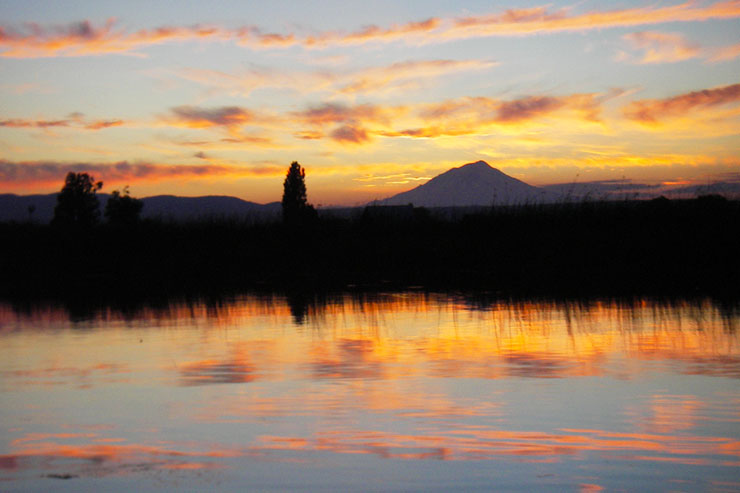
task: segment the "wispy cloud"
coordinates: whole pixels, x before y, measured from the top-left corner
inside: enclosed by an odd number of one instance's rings
[[[255,125],[264,123],[270,119],[259,115],[248,109],[236,106],[229,106],[208,108],[193,106],[178,106],[170,109],[170,114],[160,117],[168,125],[196,129],[215,129],[225,132],[226,136],[220,139],[221,142],[234,144],[246,143],[272,146],[272,141],[269,137],[244,132],[243,127],[249,125]],[[189,141],[184,145],[192,145]]]
[[[548,96],[539,96],[537,97],[528,97],[512,101],[503,102],[498,105],[496,121],[501,122],[514,122],[533,119],[541,115],[551,113],[561,108],[567,103],[565,99]]]
[[[8,120],[0,120],[0,127],[15,128],[38,128],[61,127],[67,127],[71,126],[71,120],[39,120],[17,119],[10,119]]]
[[[0,160],[0,181],[9,185],[44,184],[62,183],[64,176],[69,172],[87,172],[106,182],[123,183],[142,181],[154,181],[172,179],[186,179],[216,177],[278,176],[284,174],[284,166],[240,166],[215,164],[203,165],[173,164],[175,165],[143,162],[132,163],[125,161],[106,163],[42,161],[32,161],[16,162]]]
[[[375,182],[382,182],[383,184],[390,185],[404,184],[431,180],[432,176],[414,176],[407,172],[399,173],[383,175],[365,174],[359,177],[353,179],[353,181],[368,183],[368,186],[375,186]]]
[[[230,128],[240,126],[255,121],[255,116],[251,111],[237,106],[231,106],[211,108],[205,108],[190,106],[179,106],[171,109],[172,117],[168,120],[173,123],[182,125],[191,128],[225,127]]]
[[[18,27],[0,27],[0,56],[16,58],[99,55],[113,53],[133,53],[152,45],[177,42],[212,41],[229,42],[252,48],[280,48],[298,45],[308,48],[403,41],[410,43],[438,43],[453,40],[497,36],[519,36],[559,32],[573,32],[612,28],[654,25],[672,22],[695,22],[713,19],[728,19],[740,17],[740,0],[728,0],[705,4],[692,1],[668,6],[652,6],[571,14],[571,9],[550,10],[546,7],[507,10],[502,12],[456,18],[432,18],[384,27],[372,25],[353,31],[329,31],[306,35],[297,32],[281,33],[268,33],[255,26],[245,26],[233,29],[207,25],[184,26],[166,26],[129,32],[116,26],[114,19],[97,26],[86,20],[63,26],[43,26],[31,23]]]
[[[110,19],[102,25],[96,26],[88,20],[79,21],[66,25],[43,26],[35,23],[27,23],[19,28],[0,27],[0,56],[16,58],[60,57],[72,57],[111,54],[131,54],[140,55],[136,50],[163,43],[202,41],[228,41],[243,45],[270,47],[284,46],[295,44],[295,36],[291,34],[264,33],[258,27],[246,26],[235,29],[227,29],[215,26],[162,26],[152,29],[142,29],[131,33],[116,27],[115,19]]]
[[[497,66],[497,62],[482,60],[441,60],[408,61],[396,63],[387,66],[370,68],[351,74],[352,81],[338,88],[339,92],[347,94],[381,92],[422,87],[421,81],[458,73],[480,70],[484,70]]]
[[[444,28],[445,22],[441,19],[435,17],[420,21],[415,21],[388,27],[382,27],[374,25],[370,25],[349,33],[335,32],[326,32],[316,36],[307,36],[302,43],[309,47],[316,46],[322,46],[340,44],[363,44],[367,42],[375,42],[380,41],[387,42],[427,35]]]
[[[622,38],[629,43],[631,49],[641,53],[635,55],[628,50],[620,50],[615,57],[616,61],[643,64],[673,63],[698,58],[710,63],[726,62],[740,57],[740,44],[721,46],[707,47],[686,38],[681,34],[650,31],[625,34]]]
[[[730,45],[718,48],[712,49],[710,55],[708,59],[709,62],[722,62],[732,60],[736,58],[740,57],[740,43],[736,44]]]
[[[593,11],[581,14],[569,15],[569,9],[563,9],[553,12],[544,7],[525,9],[513,9],[498,14],[473,16],[457,19],[453,27],[446,34],[451,37],[505,36],[570,31],[584,31],[600,29],[660,24],[671,22],[693,22],[725,18],[735,18],[740,16],[740,0],[731,0],[704,5],[692,1],[661,7],[652,6],[606,11]]]
[[[368,120],[375,121],[387,119],[386,111],[379,106],[370,104],[355,105],[353,106],[337,103],[327,103],[311,107],[307,109],[293,114],[308,124],[319,126],[336,123],[344,123],[359,120]]]
[[[36,82],[23,82],[25,83],[12,84],[4,83],[0,85],[0,90],[8,91],[14,94],[21,95],[31,93],[50,94],[55,90],[50,86]],[[1,26],[0,31],[2,31]]]
[[[236,73],[213,70],[188,68],[176,72],[177,76],[220,92],[225,92],[233,96],[249,96],[253,91],[265,88],[294,90],[301,93],[305,93],[331,89],[337,78],[335,74],[325,71],[314,71],[310,72],[288,71],[262,67],[253,67]]]
[[[585,31],[659,24],[673,22],[698,22],[714,19],[740,18],[740,0],[730,0],[701,5],[693,1],[663,7],[653,6],[571,14],[571,9],[548,10],[547,6],[521,9],[509,9],[502,12],[454,18],[431,18],[423,21],[385,27],[372,25],[350,33],[329,32],[306,38],[295,37],[299,43],[307,47],[318,46],[404,41],[411,43],[437,43],[453,40],[488,37],[509,37],[564,32],[581,32]]]
[[[654,124],[666,118],[682,116],[692,111],[705,108],[735,103],[740,101],[740,83],[726,86],[687,93],[664,99],[650,99],[634,101],[625,107],[624,112],[626,117],[641,123]]]
[[[699,45],[688,40],[680,34],[676,33],[667,33],[646,31],[626,34],[622,37],[631,44],[633,48],[642,51],[642,55],[638,62],[642,64],[669,63],[677,62],[698,57],[701,55],[702,51]]]
[[[406,108],[402,106],[385,106],[368,104],[356,105],[348,105],[336,103],[326,103],[316,106],[310,107],[302,111],[293,113],[293,116],[305,124],[320,129],[327,126],[336,126],[327,135],[334,141],[345,144],[362,144],[372,141],[372,132],[367,128],[367,124],[379,125],[385,128],[394,117],[405,113]],[[300,132],[297,137],[303,139],[318,139],[324,134],[314,131]]]
[[[99,130],[112,127],[125,125],[124,121],[120,119],[94,120],[85,119],[83,114],[79,113],[73,113],[62,119],[49,120],[39,119],[10,119],[0,120],[0,127],[13,128],[37,128],[41,129],[60,128],[73,128],[89,130]]]
[[[470,135],[489,132],[493,126],[524,124],[538,121],[548,117],[571,118],[591,122],[598,122],[602,101],[614,95],[584,94],[575,94],[563,96],[541,95],[523,97],[505,101],[485,97],[463,98],[425,105],[418,109],[417,116],[423,126],[400,130],[386,131],[379,133],[387,137],[405,137],[428,138]]]
[[[290,115],[313,129],[293,134],[298,139],[320,139],[326,136],[340,143],[363,144],[372,142],[375,136],[395,137],[430,138],[481,134],[489,133],[494,126],[524,125],[537,122],[546,118],[573,119],[592,123],[601,122],[600,114],[602,102],[621,93],[615,91],[605,94],[575,94],[562,96],[548,95],[527,96],[511,100],[501,100],[483,97],[467,97],[438,103],[394,106],[373,104],[351,105],[336,103],[324,103]],[[327,134],[322,131],[325,127],[331,127]]]
[[[113,120],[96,120],[85,124],[85,128],[89,130],[97,130],[124,125],[124,121],[119,119]]]
[[[360,144],[371,141],[371,138],[366,129],[356,125],[350,124],[346,124],[337,128],[330,133],[330,137],[337,142],[345,143]]]
[[[280,89],[288,89],[301,93],[314,93],[318,92],[337,93],[348,95],[383,93],[428,87],[432,82],[446,76],[490,69],[497,66],[497,62],[489,60],[467,60],[434,59],[430,60],[409,60],[388,65],[347,71],[316,70],[310,71],[289,71],[255,67],[233,74],[220,71],[197,69],[185,69],[176,73],[179,77],[219,91],[225,91],[234,96],[247,96],[256,90],[265,88]]]

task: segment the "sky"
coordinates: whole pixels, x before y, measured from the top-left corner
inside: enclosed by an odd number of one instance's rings
[[[362,1],[68,1],[0,0],[0,193],[51,193],[60,190],[67,171],[88,172],[104,183],[103,193],[128,186],[132,195],[229,195],[260,203],[280,200],[285,173],[293,160],[305,167],[309,201],[318,206],[357,205],[408,190],[450,168],[480,160],[532,185],[613,180],[666,185],[740,181],[740,1],[619,1]]]

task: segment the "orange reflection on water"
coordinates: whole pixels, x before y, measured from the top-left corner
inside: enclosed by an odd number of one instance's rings
[[[606,375],[617,365],[621,376],[628,377],[648,368],[639,361],[655,361],[680,365],[682,373],[740,378],[740,351],[733,319],[713,305],[682,302],[665,305],[643,301],[626,305],[615,302],[567,303],[537,302],[476,304],[463,298],[419,293],[401,293],[366,298],[349,296],[298,301],[276,297],[246,297],[219,303],[177,303],[158,308],[144,307],[126,318],[109,308],[97,312],[82,325],[93,329],[85,340],[95,347],[110,347],[111,337],[133,343],[120,349],[128,354],[149,350],[155,355],[166,354],[159,367],[178,371],[181,384],[247,383],[259,378],[290,378],[307,370],[314,379],[399,379],[416,375],[482,378],[560,378]],[[119,361],[104,361],[81,346],[68,363],[60,353],[47,358],[55,364],[13,371],[10,376],[28,383],[63,382],[95,372],[131,372],[136,370]],[[34,357],[43,361],[45,351],[55,351],[53,343],[45,346],[33,338],[46,333],[50,342],[66,327],[75,327],[65,310],[59,308],[17,313],[0,304],[0,324],[10,332],[23,325],[24,329],[18,337],[34,348]],[[296,313],[305,311],[304,325],[296,325]],[[145,329],[129,340],[131,330]],[[184,341],[191,345],[186,352],[180,347]],[[158,343],[163,347],[155,352],[152,347]]]
[[[732,429],[740,420],[740,396],[733,386],[740,377],[740,347],[735,318],[710,303],[623,303],[484,302],[446,295],[407,293],[364,298],[347,296],[321,300],[272,297],[246,297],[219,303],[184,303],[123,314],[106,307],[81,320],[72,320],[68,311],[59,308],[22,312],[0,306],[0,377],[14,397],[39,399],[14,408],[16,431],[28,416],[42,423],[54,423],[53,411],[66,410],[71,426],[51,435],[42,427],[8,439],[0,459],[0,469],[11,471],[61,467],[71,460],[79,467],[114,467],[138,464],[176,471],[211,469],[229,465],[238,458],[292,460],[308,453],[362,454],[389,459],[483,460],[500,459],[544,463],[591,459],[737,467],[740,462],[740,442]],[[107,412],[120,412],[123,423],[110,419],[120,433],[82,427],[85,419],[107,419],[95,410],[78,419],[76,397],[69,388],[89,398],[116,395],[143,408],[117,410],[108,402],[98,402]],[[141,440],[143,425],[126,420],[153,420],[151,427],[178,434],[180,442],[155,429]],[[593,405],[592,391],[607,397],[612,385],[620,391],[606,406]],[[710,391],[683,385],[688,374],[715,385]],[[211,430],[220,433],[220,443],[187,442],[184,436],[211,436]],[[586,405],[582,414],[573,418],[573,400]],[[114,384],[120,386],[97,393],[85,387]],[[584,490],[597,488],[598,481],[578,482]],[[605,412],[605,418],[586,416],[587,412]]]
[[[106,472],[106,468],[112,468],[108,472],[115,473],[117,468],[125,468],[132,465],[168,469],[199,469],[220,467],[216,460],[245,456],[244,452],[234,448],[208,447],[203,445],[164,443],[153,445],[115,442],[130,442],[129,438],[103,437],[93,433],[69,433],[43,434],[31,433],[12,441],[13,454],[0,455],[0,468],[11,470],[25,469],[38,467],[39,462],[45,464],[44,469],[48,471],[63,467],[68,470],[70,466],[83,467],[92,467],[101,472]],[[66,440],[75,443],[63,443]],[[69,459],[77,462],[70,463]]]
[[[561,429],[559,433],[551,433],[524,431],[519,432],[461,427],[460,429],[440,430],[435,434],[404,434],[379,431],[345,430],[320,432],[311,437],[260,436],[260,443],[252,450],[275,450],[328,451],[336,453],[376,455],[385,458],[406,459],[480,460],[511,456],[526,461],[556,461],[565,456],[575,456],[590,453],[607,454],[611,457],[624,460],[653,461],[668,461],[689,465],[703,464],[725,465],[740,458],[740,441],[719,437],[700,437],[629,433],[617,433],[599,430]]]

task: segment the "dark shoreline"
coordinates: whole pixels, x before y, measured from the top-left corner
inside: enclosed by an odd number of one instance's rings
[[[91,229],[75,231],[28,223],[0,223],[0,298],[22,300],[66,298],[112,300],[225,295],[247,291],[274,292],[333,292],[345,290],[394,290],[417,286],[430,290],[470,290],[490,292],[502,297],[626,297],[643,296],[740,298],[740,202],[711,196],[688,200],[631,201],[502,207],[447,220],[426,209],[376,211],[353,219],[324,217],[300,227],[288,227],[280,223],[256,224],[230,220],[212,220],[181,223],[147,220],[126,228],[101,225]]]

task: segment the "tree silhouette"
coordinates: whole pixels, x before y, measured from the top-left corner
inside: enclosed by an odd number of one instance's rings
[[[79,227],[90,227],[97,224],[100,216],[99,203],[96,193],[103,185],[102,181],[95,182],[94,178],[86,173],[79,173],[69,172],[65,179],[65,183],[57,197],[57,205],[55,206],[52,224]]]
[[[283,219],[285,223],[295,224],[315,219],[317,215],[313,206],[307,202],[307,195],[305,183],[305,170],[300,166],[298,162],[294,161],[289,168],[284,183],[284,191],[282,199],[282,205]]]
[[[122,193],[118,190],[114,190],[106,205],[104,214],[109,223],[122,226],[135,224],[139,219],[139,215],[144,205],[142,200],[131,197],[127,186],[125,186]]]

